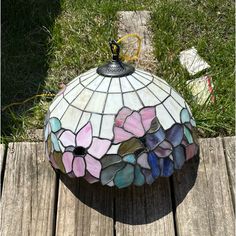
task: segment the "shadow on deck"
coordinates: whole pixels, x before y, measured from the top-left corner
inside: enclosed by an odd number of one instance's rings
[[[116,211],[115,219],[120,222],[133,225],[144,224],[150,223],[159,219],[173,211],[173,207],[177,207],[183,200],[194,184],[197,176],[199,161],[199,157],[195,157],[186,163],[182,169],[177,172],[179,173],[169,179],[170,178],[159,178],[156,182],[151,185],[147,185],[140,187],[132,186],[124,189],[112,188],[106,186],[102,186],[100,183],[90,184],[84,180],[72,179],[66,175],[62,174],[60,175],[60,179],[65,185],[80,201],[104,215],[114,218],[114,211]],[[183,176],[190,181],[185,181],[183,191],[177,201],[173,198],[172,186],[173,188],[173,177],[179,185],[183,180],[184,182]],[[153,204],[147,206],[146,198],[153,198]],[[131,217],[129,210],[129,206],[133,206],[133,211]],[[141,213],[145,208],[146,214],[139,214]],[[116,210],[112,209],[116,208]]]

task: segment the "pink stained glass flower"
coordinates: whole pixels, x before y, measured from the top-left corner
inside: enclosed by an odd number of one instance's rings
[[[130,109],[126,107],[125,107],[120,110],[115,119],[115,122],[113,130],[114,132],[114,143],[119,143],[127,140],[133,137],[140,137],[144,136],[146,132],[150,129],[152,121],[156,116],[155,107],[146,107],[142,109],[139,111],[133,111]]]
[[[63,153],[62,160],[67,174],[73,171],[76,177],[81,177],[86,175],[86,169],[94,178],[99,178],[101,170],[101,164],[99,160],[103,155],[105,155],[110,146],[111,141],[105,139],[101,139],[96,137],[92,137],[92,127],[90,121],[76,134],[75,134],[69,130],[65,130],[65,131],[61,133],[59,139],[61,143],[65,148],[65,152]]]

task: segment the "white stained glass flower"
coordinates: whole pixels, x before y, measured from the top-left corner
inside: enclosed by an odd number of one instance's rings
[[[140,186],[146,183],[151,184],[160,176],[170,176],[175,169],[180,169],[186,160],[190,159],[198,153],[198,147],[193,137],[194,119],[188,106],[181,96],[163,80],[156,76],[140,69],[136,69],[122,76],[107,76],[99,72],[98,68],[94,68],[72,80],[56,97],[49,108],[45,124],[45,139],[48,157],[53,167],[62,171],[72,177],[84,177],[90,184],[99,181],[104,185],[115,186],[123,188],[133,184]]]

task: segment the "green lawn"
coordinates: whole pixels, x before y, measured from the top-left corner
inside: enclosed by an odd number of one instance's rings
[[[151,24],[154,36],[155,55],[158,61],[156,74],[166,80],[180,92],[191,106],[199,128],[199,136],[206,137],[234,135],[235,109],[234,62],[234,2],[229,0],[181,1],[168,0],[164,1],[139,1],[77,0],[57,1],[35,0],[18,1],[14,0],[2,2],[2,107],[14,102],[23,100],[36,94],[40,94],[45,91],[58,92],[58,82],[66,83],[82,72],[100,64],[111,57],[107,43],[110,38],[117,38],[116,15],[117,10],[150,10],[152,14]],[[200,106],[194,103],[184,83],[191,78],[186,71],[180,65],[178,57],[179,52],[192,46],[196,47],[200,54],[211,66],[210,72],[213,78],[215,89],[216,103],[206,106]],[[34,98],[25,104],[14,106],[2,112],[2,141],[26,140],[26,129],[42,128],[44,116],[52,98]]]

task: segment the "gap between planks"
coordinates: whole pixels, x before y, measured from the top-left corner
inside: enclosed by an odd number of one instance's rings
[[[235,157],[236,137],[224,137],[223,140],[224,152],[226,160],[227,169],[229,178],[230,188],[233,201],[234,209],[235,212]]]
[[[5,167],[6,163],[6,159],[7,147],[6,148],[5,144],[0,144],[0,171],[1,177],[0,190],[2,194],[2,189],[4,178]]]

